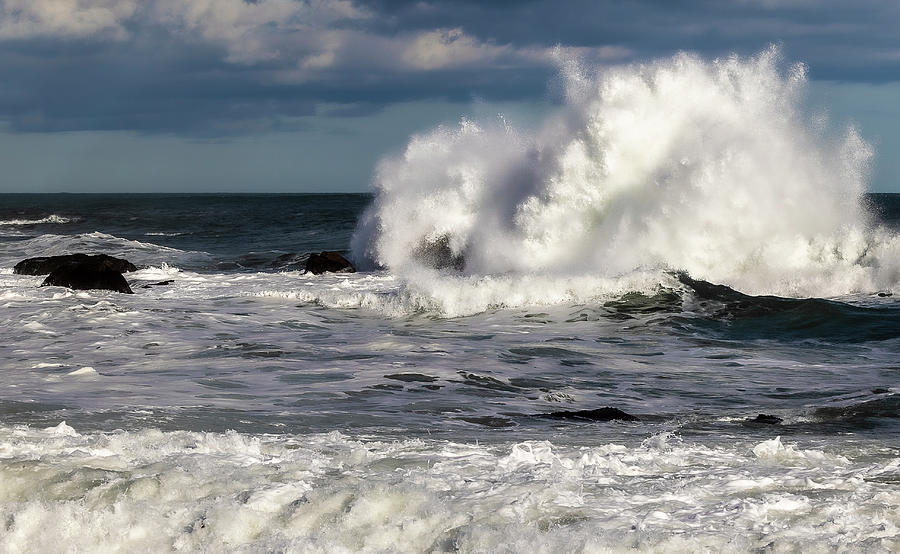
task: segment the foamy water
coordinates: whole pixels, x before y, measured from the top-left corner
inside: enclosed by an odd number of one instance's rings
[[[14,219],[0,220],[0,226],[30,226],[46,224],[63,224],[70,223],[72,219],[54,214],[37,219]]]
[[[495,446],[414,440],[398,442],[356,441],[338,433],[300,437],[211,433],[144,431],[82,434],[64,423],[43,430],[18,427],[0,427],[0,453],[3,457],[0,513],[8,523],[0,543],[5,551],[140,550],[165,551],[234,550],[283,550],[295,552],[462,551],[466,552],[655,551],[745,551],[775,545],[778,550],[830,551],[848,548],[887,553],[900,547],[900,491],[897,487],[898,459],[886,466],[869,462],[873,453],[850,442],[836,451],[803,450],[777,437],[754,444],[741,441],[713,449],[665,435],[651,436],[641,445],[606,444],[575,448],[534,441]]]
[[[0,223],[0,234],[0,550],[7,552],[119,551],[340,552],[897,551],[900,547],[900,436],[898,250],[899,197],[861,196],[871,150],[854,130],[833,129],[804,115],[802,67],[785,67],[768,51],[755,58],[708,62],[689,56],[597,73],[573,65],[567,70],[568,100],[537,132],[475,121],[414,136],[405,152],[379,165],[376,195],[140,195],[19,195],[2,197]],[[126,275],[134,295],[41,286],[43,276],[15,275],[12,267],[24,258],[82,251],[124,256],[140,268]],[[340,250],[372,265],[365,272],[315,276],[301,271],[307,253]],[[626,413],[626,420],[594,421],[583,414],[607,406]]]

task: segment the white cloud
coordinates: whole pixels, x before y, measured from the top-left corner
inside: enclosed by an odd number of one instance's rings
[[[354,70],[362,72],[403,73],[422,73],[453,69],[464,69],[557,66],[561,59],[576,57],[590,63],[603,63],[620,60],[632,54],[629,50],[619,47],[595,47],[571,48],[528,46],[519,47],[480,40],[458,28],[451,28],[399,34],[387,37],[376,35],[359,30],[322,31],[315,33],[304,51],[298,51],[294,68],[278,72],[278,79],[284,82],[301,82],[315,79],[320,72],[335,69]]]
[[[248,63],[274,58],[282,54],[280,46],[287,43],[287,54],[309,43],[335,22],[368,17],[368,13],[347,0],[163,0],[31,0],[0,0],[0,39],[17,39],[43,37],[66,39],[87,37],[119,40],[128,39],[127,24],[161,26],[186,38],[217,44],[227,49],[229,62]]]
[[[348,0],[0,0],[0,40],[45,37],[66,40],[76,38],[119,41],[130,40],[129,28],[137,35],[141,28],[163,29],[183,42],[216,45],[224,52],[224,60],[232,64],[249,65],[274,62],[274,78],[284,82],[304,82],[336,70],[356,70],[370,72],[425,72],[461,68],[546,66],[556,64],[554,48],[500,44],[479,39],[458,27],[380,34],[361,25],[343,25],[375,18],[375,14]],[[621,58],[628,53],[622,49],[604,47],[580,49],[576,54],[587,60]]]
[[[366,18],[367,14],[347,0],[262,0],[252,3],[241,0],[154,0],[150,17],[174,31],[190,37],[195,33],[200,40],[221,45],[228,53],[227,61],[238,63],[250,63],[293,56],[321,56],[316,47],[320,38],[326,37],[328,27],[337,21]]]
[[[100,35],[120,40],[128,37],[123,22],[134,15],[137,8],[137,0],[0,0],[0,38],[9,39],[27,38],[47,36],[69,38],[80,38]]]
[[[427,71],[458,67],[473,67],[497,65],[557,65],[560,59],[575,57],[595,63],[623,59],[632,53],[628,49],[621,47],[515,47],[510,44],[500,45],[483,41],[466,34],[459,28],[424,31],[401,44],[403,69]]]
[[[409,69],[433,70],[472,64],[484,64],[505,55],[509,55],[512,50],[511,46],[498,46],[480,41],[466,34],[460,28],[440,29],[421,33],[416,36],[403,47],[402,60]]]

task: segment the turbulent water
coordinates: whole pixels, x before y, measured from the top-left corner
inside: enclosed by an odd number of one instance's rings
[[[864,195],[871,150],[855,131],[836,130],[802,110],[803,67],[782,69],[774,51],[752,58],[706,62],[688,56],[596,74],[572,64],[567,70],[567,102],[537,131],[517,130],[505,122],[467,122],[414,137],[404,151],[381,162],[372,195],[1,195],[0,210],[0,551],[570,552],[625,551],[898,551],[900,539],[900,195]],[[140,268],[126,275],[135,295],[39,286],[43,278],[13,274],[12,266],[29,256],[98,251],[127,258]],[[301,272],[307,252],[342,250],[365,271],[315,276]],[[634,417],[606,421],[599,417],[607,406]]]

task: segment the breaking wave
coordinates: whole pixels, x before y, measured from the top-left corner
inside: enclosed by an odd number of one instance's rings
[[[44,234],[8,245],[0,257],[0,267],[12,267],[19,261],[37,255],[48,256],[69,254],[77,252],[92,253],[107,253],[126,258],[140,266],[157,266],[163,263],[189,268],[212,264],[209,254],[202,252],[185,251],[174,248],[124,238],[100,232],[92,232],[73,235]]]
[[[863,550],[873,552],[895,552],[900,494],[885,485],[896,481],[897,464],[871,464],[864,452],[805,449],[776,437],[761,442],[713,448],[682,440],[667,433],[652,435],[642,445],[604,444],[575,448],[542,441],[529,441],[493,446],[414,440],[387,442],[359,441],[335,432],[322,435],[260,435],[150,430],[82,434],[63,422],[45,429],[0,426],[0,448],[5,462],[0,468],[0,516],[6,524],[0,547],[4,551],[57,551],[62,543],[73,551],[264,551],[341,552],[636,551]]]
[[[79,221],[79,218],[72,218],[51,214],[51,215],[38,219],[20,219],[0,220],[0,226],[23,226],[45,224],[65,224]]]
[[[518,130],[502,119],[491,124],[464,120],[455,128],[443,127],[412,137],[404,152],[381,161],[375,177],[376,199],[361,220],[353,241],[354,258],[363,267],[385,267],[428,296],[456,295],[455,299],[437,300],[452,312],[465,312],[495,304],[514,305],[534,299],[580,301],[621,288],[624,281],[669,282],[666,272],[679,271],[751,294],[826,297],[894,289],[900,281],[900,237],[874,223],[863,202],[873,150],[853,127],[834,133],[823,116],[809,117],[803,107],[807,71],[802,64],[785,67],[776,48],[751,56],[706,61],[688,53],[648,64],[595,70],[571,61],[564,66],[565,102],[535,133]],[[456,310],[457,300],[468,304]]]

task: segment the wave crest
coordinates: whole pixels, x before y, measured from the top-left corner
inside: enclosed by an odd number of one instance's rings
[[[891,289],[900,279],[900,239],[889,231],[875,227],[861,200],[873,151],[853,127],[835,136],[820,117],[809,119],[801,109],[807,74],[802,64],[784,68],[776,48],[750,58],[731,57],[709,62],[687,53],[649,64],[593,71],[571,61],[565,64],[566,102],[535,134],[516,130],[504,121],[486,125],[464,120],[455,128],[443,127],[412,137],[404,153],[381,161],[375,179],[377,197],[361,221],[353,242],[354,257],[363,265],[387,267],[414,284],[423,267],[440,268],[444,274],[589,276],[613,278],[643,270],[679,270],[750,293],[789,296],[827,296]]]
[[[20,219],[0,220],[0,226],[23,226],[45,224],[65,224],[80,221],[80,219],[61,216],[54,214],[38,219]]]

